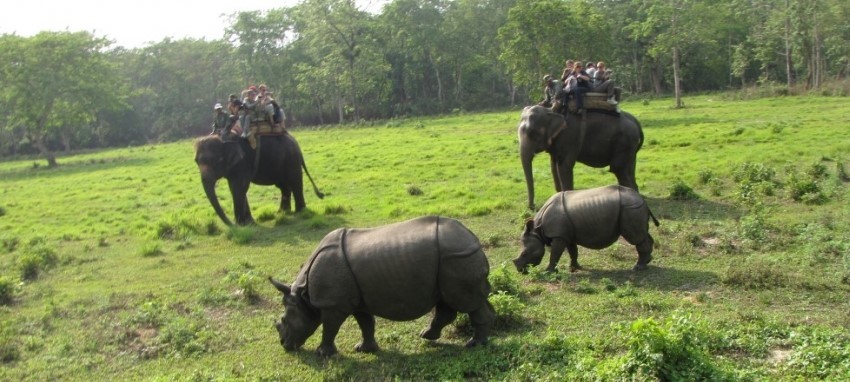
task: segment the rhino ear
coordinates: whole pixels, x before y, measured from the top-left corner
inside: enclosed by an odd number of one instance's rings
[[[275,280],[270,276],[269,275],[269,280],[273,286],[285,295],[289,295],[291,292],[291,287],[276,280]]]
[[[527,219],[525,223],[525,228],[524,235],[528,235],[531,234],[534,229],[534,220],[532,219]]]

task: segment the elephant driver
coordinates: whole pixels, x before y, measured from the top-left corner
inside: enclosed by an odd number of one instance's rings
[[[273,106],[269,103],[257,99],[258,92],[252,89],[247,92],[247,96],[243,104],[242,111],[243,115],[240,119],[240,123],[243,127],[242,137],[247,138],[251,135],[257,133],[264,124],[268,126],[269,132],[272,124],[274,112]]]
[[[546,107],[551,107],[555,106],[556,102],[560,97],[563,90],[562,87],[561,82],[553,79],[552,76],[547,74],[543,78],[544,86],[545,86],[543,90],[544,94],[544,99],[538,105]]]
[[[217,135],[224,136],[229,129],[232,123],[230,117],[227,112],[225,112],[222,104],[217,102],[214,106],[214,121],[212,127],[212,131],[209,135]]]

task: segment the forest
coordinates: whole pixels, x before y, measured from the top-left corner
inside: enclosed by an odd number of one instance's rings
[[[121,147],[171,141],[206,134],[212,121],[212,105],[250,85],[267,84],[286,111],[289,127],[341,124],[361,125],[380,120],[501,109],[538,102],[544,74],[560,74],[565,59],[606,62],[629,100],[671,95],[676,107],[684,107],[683,94],[735,90],[775,95],[810,93],[845,96],[850,87],[845,79],[850,65],[850,3],[842,0],[729,0],[707,1],[675,0],[396,0],[387,2],[378,14],[364,11],[352,0],[305,0],[292,7],[248,12],[233,11],[223,23],[221,39],[165,39],[140,48],[128,49],[87,31],[45,31],[31,37],[3,34],[0,42],[0,157],[36,156],[55,167],[58,153],[105,147]]]

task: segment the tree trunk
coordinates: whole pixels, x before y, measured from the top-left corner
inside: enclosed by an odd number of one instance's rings
[[[40,155],[44,156],[48,163],[48,167],[53,168],[58,166],[55,155],[54,153],[50,151],[44,142],[44,135],[39,135],[33,138],[33,146],[39,150]]]
[[[676,108],[682,108],[683,106],[681,98],[681,88],[679,76],[680,62],[679,51],[677,47],[673,47],[673,73],[674,83],[675,105]]]
[[[792,57],[791,34],[791,23],[790,16],[786,16],[785,18],[784,43],[785,47],[784,54],[785,52],[786,79],[787,85],[789,89],[794,86],[795,83],[793,61]],[[785,4],[786,12],[790,7],[789,0],[785,0]]]

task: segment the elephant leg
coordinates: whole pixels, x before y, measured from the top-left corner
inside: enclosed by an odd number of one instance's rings
[[[355,346],[355,351],[362,352],[375,352],[379,350],[379,347],[374,336],[375,330],[375,319],[373,315],[363,312],[358,312],[353,314],[361,330],[362,336],[362,341]]]
[[[480,308],[469,313],[470,321],[474,329],[473,337],[465,344],[466,347],[470,347],[487,344],[490,331],[495,321],[496,314],[494,309],[490,303],[485,299],[485,304]]]
[[[234,211],[236,218],[236,224],[241,225],[247,225],[254,224],[254,220],[251,214],[250,208],[247,197],[248,186],[242,182],[230,182],[229,185],[230,191],[233,198]]]
[[[335,344],[335,338],[341,326],[347,317],[349,315],[332,310],[322,310],[321,314],[322,320],[322,330],[323,328],[321,343],[317,350],[318,354],[325,357],[331,356],[337,353],[337,350]]]
[[[571,261],[570,264],[570,271],[573,273],[584,268],[580,265],[577,260],[578,256],[578,247],[576,243],[571,243],[567,245],[567,249],[569,253]]]
[[[550,158],[550,166],[554,184],[556,192],[564,191],[563,186],[558,168],[558,163],[556,157],[552,155]]]
[[[278,184],[277,186],[281,192],[280,207],[280,211],[287,212],[291,212],[291,190],[283,184]]]
[[[441,332],[444,327],[454,321],[457,315],[457,311],[448,306],[445,302],[441,301],[436,304],[434,316],[431,321],[429,326],[420,333],[420,337],[429,340],[435,340],[441,337]]]
[[[556,267],[562,255],[564,250],[567,246],[566,242],[560,238],[554,238],[552,241],[551,248],[550,261],[548,266],[546,269],[547,272],[557,272]]]
[[[560,188],[556,191],[568,191],[574,189],[574,176],[573,171],[575,163],[575,159],[567,158],[560,158],[556,161],[554,174],[557,172],[558,176],[552,175],[561,181]]]

